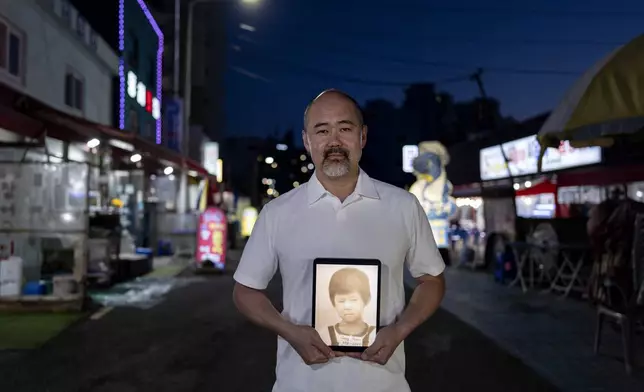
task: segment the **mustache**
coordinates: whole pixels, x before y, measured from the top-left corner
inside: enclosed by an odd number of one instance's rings
[[[324,152],[324,158],[326,159],[332,154],[341,154],[346,158],[348,158],[349,154],[349,153],[346,149],[339,147],[331,147]]]

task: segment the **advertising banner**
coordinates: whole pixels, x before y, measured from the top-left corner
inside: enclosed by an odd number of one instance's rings
[[[253,207],[245,207],[242,214],[241,227],[241,235],[244,237],[250,237],[252,230],[257,219],[258,215],[257,209]]]
[[[449,222],[444,219],[430,219],[429,221],[434,237],[436,244],[439,249],[444,248],[449,248],[450,242],[449,238],[450,234]]]
[[[164,128],[166,132],[167,147],[174,151],[181,152],[181,147],[183,119],[183,104],[181,98],[172,98],[165,101],[164,119],[165,123]]]
[[[227,221],[225,212],[218,208],[213,207],[205,210],[199,217],[197,237],[197,246],[196,259],[197,267],[211,266],[218,269],[223,270],[225,266],[227,245]]]
[[[414,171],[413,166],[413,162],[415,158],[419,155],[419,149],[417,145],[405,145],[402,149],[402,167],[404,172],[409,173],[413,173]]]
[[[602,159],[601,147],[573,148],[568,141],[562,141],[558,149],[548,148],[543,158],[542,171],[547,172],[600,163]],[[503,149],[509,162],[509,167],[513,177],[534,174],[538,173],[538,159],[541,148],[536,135],[527,137],[504,143]],[[508,169],[499,145],[480,150],[480,175],[482,181],[509,178]]]

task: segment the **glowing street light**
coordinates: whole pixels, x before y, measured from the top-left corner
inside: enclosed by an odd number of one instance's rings
[[[265,163],[270,165],[270,164],[274,163],[274,158],[272,157],[266,157],[265,159]]]
[[[91,149],[98,147],[100,144],[100,140],[95,138],[87,142],[87,147],[89,147]]]

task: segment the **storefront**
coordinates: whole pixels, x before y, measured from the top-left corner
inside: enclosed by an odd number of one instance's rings
[[[52,307],[78,309],[82,306],[86,285],[78,283],[105,277],[110,265],[124,253],[135,252],[135,248],[142,246],[154,247],[158,238],[156,228],[164,223],[155,215],[159,203],[154,179],[162,178],[171,183],[174,169],[187,166],[197,182],[209,175],[199,164],[142,137],[66,114],[4,86],[0,86],[0,127],[9,138],[4,140],[0,149],[3,189],[14,189],[11,196],[0,198],[0,259],[10,260],[3,272],[12,271],[13,286],[3,284],[0,307],[10,307],[28,300],[31,306],[48,309]],[[142,256],[143,263],[149,268],[150,263]],[[194,243],[196,223],[191,238]]]
[[[517,217],[527,220],[541,220],[562,217],[566,209],[561,206],[559,199],[560,180],[562,176],[581,167],[598,167],[602,162],[602,151],[601,147],[572,148],[567,141],[562,142],[558,149],[549,148],[544,155],[542,171],[538,172],[538,163],[540,148],[536,135],[532,135],[479,150],[482,206],[485,221],[484,225],[487,242],[485,258],[488,263],[502,243],[513,241],[525,231],[524,227],[517,228]]]

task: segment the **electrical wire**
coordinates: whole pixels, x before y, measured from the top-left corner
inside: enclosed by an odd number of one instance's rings
[[[472,36],[452,34],[446,35],[426,34],[415,30],[412,37],[397,29],[391,30],[384,29],[368,30],[363,29],[357,30],[350,25],[342,29],[342,39],[357,38],[361,41],[371,41],[380,42],[384,41],[429,42],[448,45],[459,44],[494,44],[528,46],[547,46],[564,47],[579,46],[602,47],[615,47],[625,44],[625,41],[611,40],[578,39],[520,38],[496,38],[478,35]],[[289,21],[273,21],[266,19],[261,21],[261,25],[271,29],[275,27],[289,31],[306,31],[308,36],[317,31],[310,29],[311,25],[301,21],[295,22]],[[328,36],[329,32],[325,30],[323,40],[334,40]],[[308,38],[307,42],[312,41]]]
[[[342,49],[335,46],[330,46],[322,45],[315,48],[322,50],[326,53],[363,57],[383,61],[387,61],[401,65],[418,65],[428,67],[466,70],[470,70],[482,68],[488,73],[496,73],[526,75],[576,76],[580,75],[583,72],[568,70],[542,69],[536,69],[511,67],[489,66],[478,64],[470,64],[449,62],[424,60],[393,56],[385,56],[372,53],[363,52],[353,49]],[[241,41],[251,44],[260,50],[267,52],[273,52],[277,50],[277,46],[266,45],[262,43],[245,36],[239,36]]]
[[[360,7],[363,14],[376,11],[376,12],[387,11],[390,15],[392,11],[401,11],[416,14],[455,14],[459,15],[468,14],[476,15],[487,14],[533,17],[566,18],[629,18],[638,19],[644,17],[644,10],[615,10],[601,9],[589,10],[553,8],[525,7],[520,8],[497,6],[439,6],[429,5],[424,2],[409,2],[387,3],[370,1],[367,6],[354,2],[353,5]],[[322,3],[325,7],[332,6],[339,6],[346,7],[352,3],[345,0],[327,0]],[[314,13],[319,12],[320,8],[314,6],[321,4],[309,0],[307,4],[307,11]]]
[[[390,87],[406,87],[419,81],[398,81],[371,79],[362,78],[336,74],[309,67],[284,59],[271,58],[267,60],[273,64],[278,66],[283,71],[288,68],[288,74],[292,75],[296,72],[301,75],[311,76],[323,79],[331,79],[336,82],[342,82],[352,84],[369,86]],[[463,75],[432,81],[433,84],[442,86],[448,84],[459,82],[470,81],[470,75]],[[231,64],[230,68],[235,71],[242,67]],[[255,55],[249,55],[252,57],[261,58],[263,62],[268,59]],[[249,77],[246,73],[251,73],[247,70],[243,75]]]

